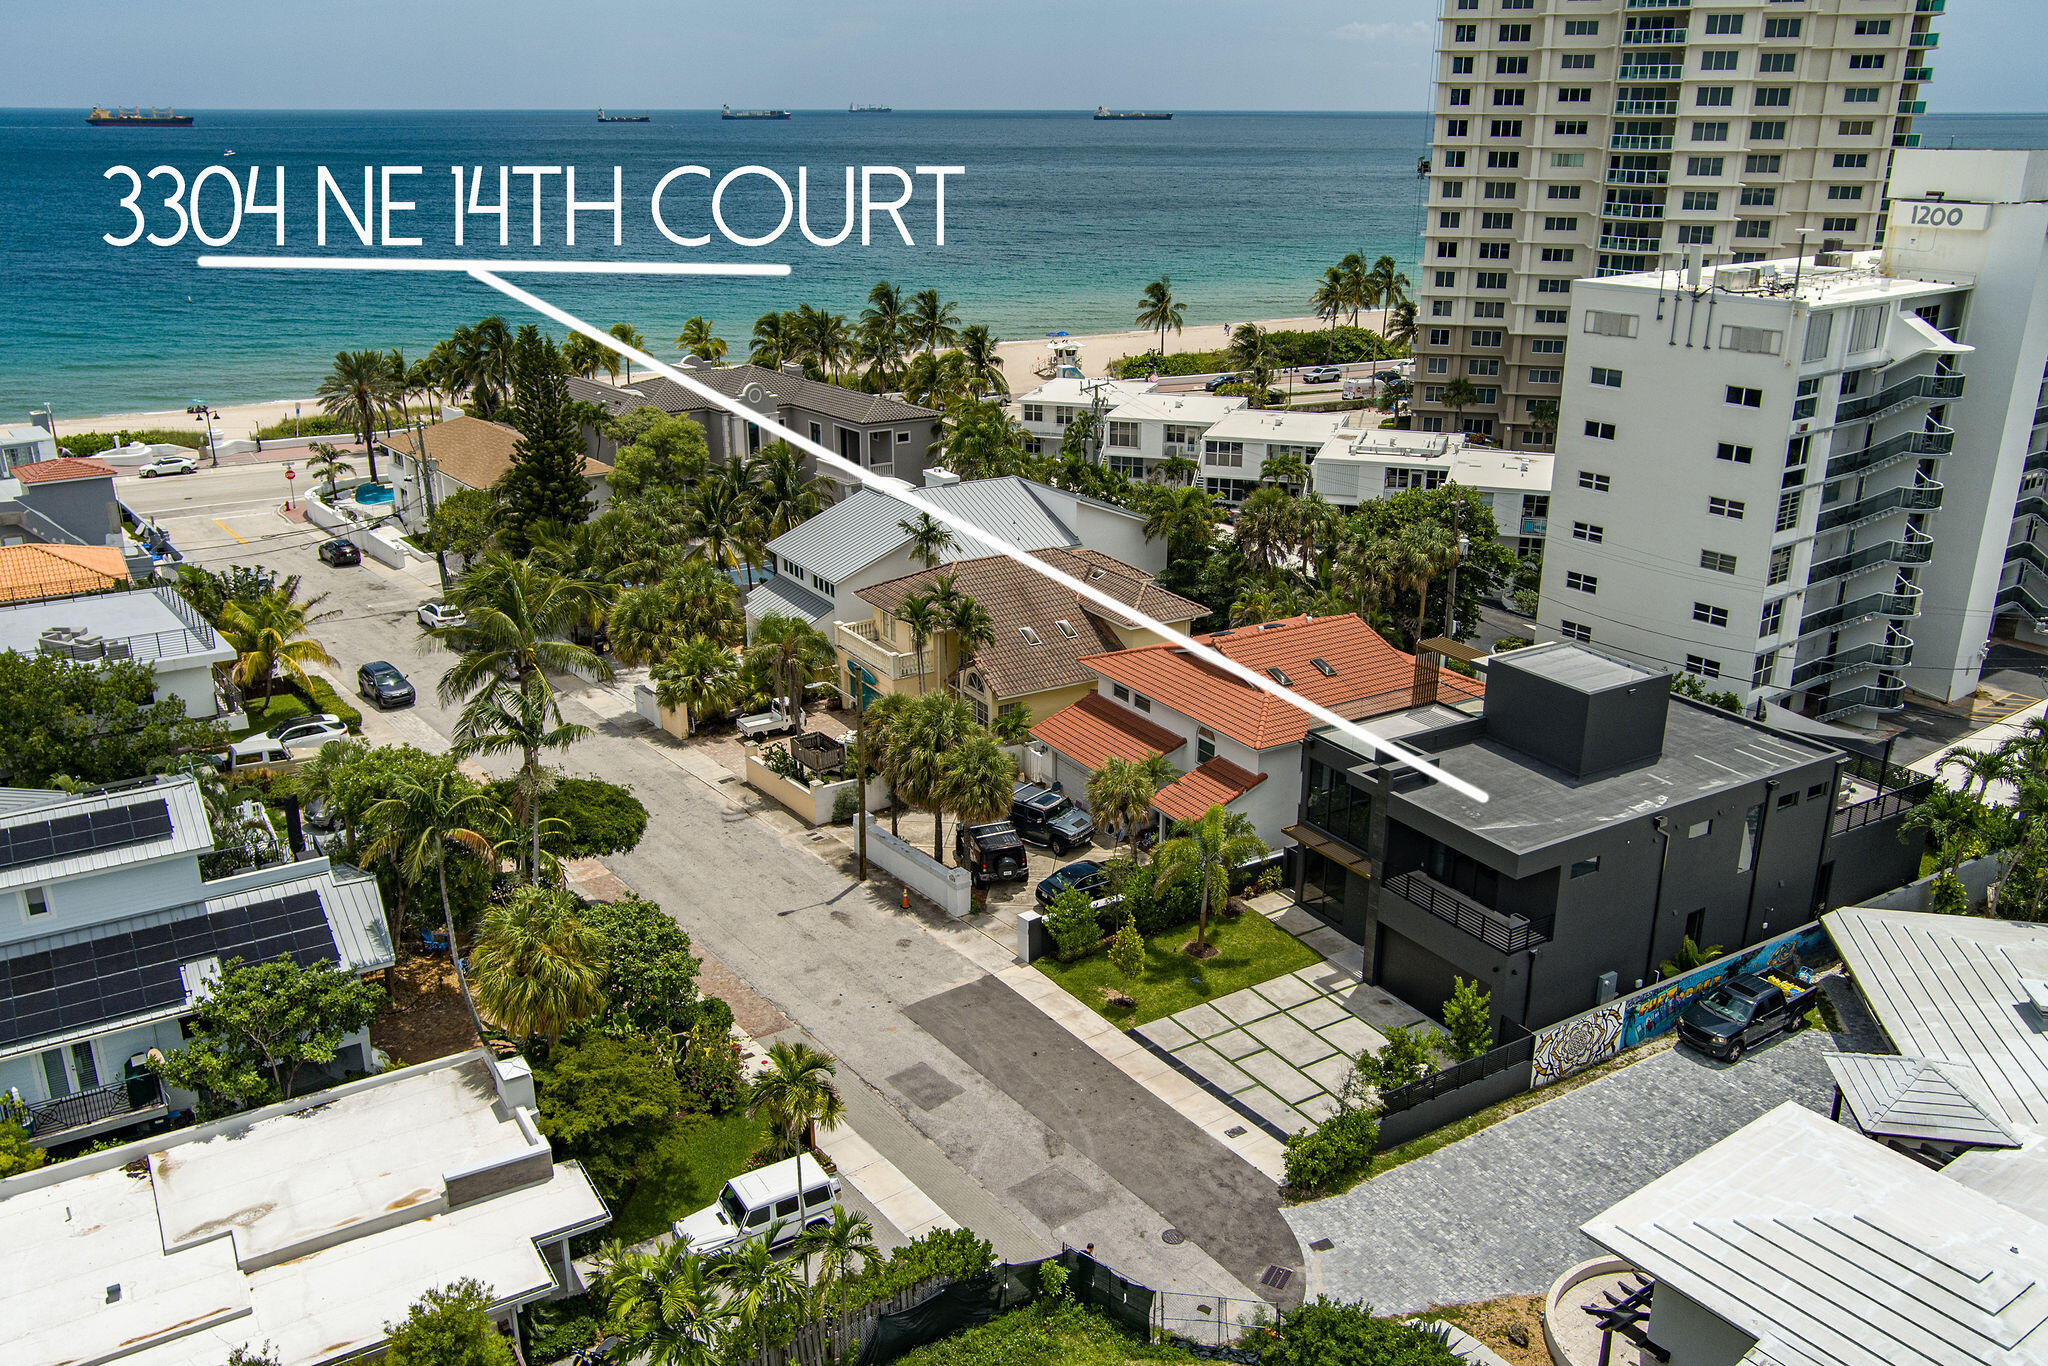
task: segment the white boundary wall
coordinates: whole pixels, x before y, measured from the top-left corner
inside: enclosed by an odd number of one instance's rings
[[[968,914],[972,905],[972,887],[969,873],[965,869],[945,867],[899,838],[891,835],[870,817],[866,825],[868,858],[892,876],[939,905],[950,917],[961,918]]]

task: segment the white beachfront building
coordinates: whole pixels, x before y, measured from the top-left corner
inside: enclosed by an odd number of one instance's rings
[[[1033,454],[1057,453],[1067,431],[1079,415],[1092,411],[1104,415],[1129,399],[1153,390],[1155,386],[1151,381],[1065,376],[1045,381],[1037,387],[1010,400],[1008,406],[1024,430],[1026,450]]]
[[[0,607],[0,649],[25,655],[53,655],[78,662],[131,661],[149,666],[154,674],[157,696],[181,699],[188,717],[205,719],[225,715],[231,710],[215,679],[215,666],[236,659],[236,654],[181,596],[166,586],[121,593],[102,593],[28,601]]]
[[[1347,428],[1338,430],[1318,451],[1312,469],[1313,488],[1339,508],[1350,509],[1368,501],[1411,488],[1434,488],[1450,482],[1472,489],[1495,516],[1499,541],[1524,559],[1541,555],[1545,542],[1554,459],[1550,455],[1469,445],[1462,434],[1372,428],[1363,430]]]
[[[1203,487],[1223,505],[1235,507],[1259,487],[1266,459],[1291,455],[1307,466],[1353,414],[1348,412],[1307,412],[1239,407],[1222,415],[1204,431],[1200,459]]]
[[[1131,395],[1107,411],[1104,421],[1102,456],[1109,467],[1134,479],[1149,478],[1160,461],[1175,457],[1200,462],[1204,437],[1214,424],[1247,405],[1244,397],[1222,396],[1201,392],[1173,393],[1154,390]]]

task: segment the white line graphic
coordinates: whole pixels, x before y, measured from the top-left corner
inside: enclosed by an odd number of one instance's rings
[[[295,269],[301,261],[311,268],[460,270],[517,302],[776,436],[813,456],[820,467],[838,471],[861,485],[897,499],[955,531],[993,545],[1008,559],[1155,633],[1213,667],[1300,710],[1379,755],[1418,772],[1481,804],[1488,801],[1488,793],[1409,749],[1370,730],[1057,568],[924,497],[919,489],[902,480],[865,470],[803,435],[636,348],[626,346],[602,330],[499,277],[498,271],[548,270],[551,264],[557,273],[787,274],[788,266],[635,271],[631,267],[658,263],[561,263],[458,261],[406,263],[357,258],[354,265],[334,265],[352,258],[318,258],[202,256],[199,265],[212,268]]]
[[[202,268],[238,269],[470,273],[474,272],[611,275],[786,277],[791,273],[789,264],[773,263],[552,261],[508,259],[418,258],[200,255],[195,263]]]

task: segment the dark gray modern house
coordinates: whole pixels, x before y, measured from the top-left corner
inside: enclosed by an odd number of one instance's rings
[[[809,379],[795,366],[776,371],[750,364],[690,367],[690,377],[769,416],[868,471],[920,483],[943,414],[892,398]],[[734,452],[751,453],[776,439],[753,423],[742,420],[665,377],[649,375],[624,388],[576,377],[568,383],[571,399],[597,404],[614,417],[647,405],[691,418],[704,426],[713,463],[723,463]],[[596,430],[586,430],[591,457],[612,464],[616,445]],[[853,487],[853,480],[826,469],[846,489]]]
[[[1824,910],[1909,881],[1917,874],[1921,841],[1899,839],[1899,823],[1926,785],[1901,787],[1828,746],[1669,695],[1669,675],[1568,643],[1537,645],[1490,658],[1480,715],[1427,707],[1373,723],[1490,795],[1485,804],[1362,753],[1335,731],[1314,731],[1305,750],[1295,889],[1302,906],[1364,945],[1368,979],[1434,1015],[1463,976],[1490,990],[1497,1015],[1527,1028],[1541,1027],[1651,981],[1686,938],[1732,951],[1811,922]]]

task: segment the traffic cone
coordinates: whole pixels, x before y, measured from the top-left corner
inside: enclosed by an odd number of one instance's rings
[[[905,910],[910,909],[910,896],[907,884],[903,886],[901,902],[901,908]]]

